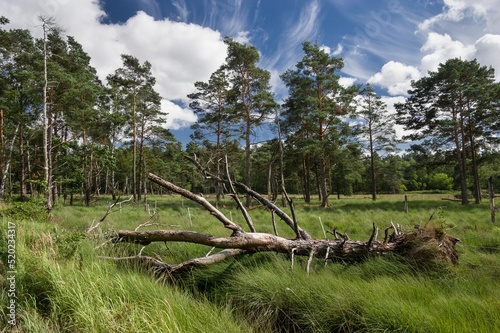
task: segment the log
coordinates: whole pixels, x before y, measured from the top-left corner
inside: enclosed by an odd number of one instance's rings
[[[115,243],[137,243],[145,246],[155,242],[187,242],[211,247],[221,251],[201,258],[194,258],[178,264],[168,264],[161,260],[140,254],[136,256],[121,258],[105,258],[116,260],[133,260],[140,261],[155,272],[164,276],[168,276],[198,267],[206,266],[239,256],[262,252],[271,252],[287,254],[292,258],[292,267],[294,256],[308,256],[307,272],[313,258],[321,259],[326,262],[359,263],[370,258],[392,254],[400,256],[417,265],[428,266],[436,261],[458,264],[458,254],[454,246],[460,239],[449,236],[441,230],[433,228],[416,226],[411,232],[405,232],[393,224],[385,230],[385,237],[383,241],[377,240],[378,228],[374,223],[372,233],[368,241],[351,240],[347,234],[341,234],[334,228],[331,233],[336,239],[314,239],[305,231],[299,228],[295,218],[291,218],[271,202],[256,192],[237,182],[219,178],[205,170],[195,160],[191,159],[205,175],[219,182],[242,189],[245,193],[249,194],[282,219],[295,232],[296,237],[292,239],[281,237],[275,234],[261,233],[256,231],[250,222],[249,226],[252,232],[248,232],[232,221],[204,198],[150,173],[148,179],[157,184],[200,204],[222,223],[224,227],[232,231],[226,238],[187,230],[150,230],[146,231],[130,230],[120,230],[110,239]]]

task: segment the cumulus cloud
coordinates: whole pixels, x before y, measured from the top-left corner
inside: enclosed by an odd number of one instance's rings
[[[500,18],[500,9],[498,0],[476,0],[472,1],[456,0],[444,0],[445,7],[443,12],[425,20],[419,24],[419,30],[427,30],[439,25],[445,24],[448,22],[459,22],[468,17],[477,22],[484,20],[486,24],[486,30],[493,32],[499,30],[498,21]]]
[[[420,71],[415,67],[406,65],[402,63],[393,61],[390,61],[382,67],[380,72],[377,73],[368,79],[368,83],[377,85],[387,89],[390,95],[405,95],[410,88],[411,80],[417,80],[420,76]]]
[[[339,83],[342,87],[346,88],[352,86],[357,80],[356,78],[352,77],[340,77],[339,79]]]
[[[325,45],[322,45],[318,48],[323,51],[329,55],[331,54],[331,48],[329,46]]]
[[[381,101],[385,103],[387,107],[387,111],[390,115],[395,116],[396,112],[395,106],[394,105],[398,103],[404,103],[406,99],[402,96],[381,96]],[[412,132],[404,130],[404,126],[402,125],[394,125],[395,133],[396,131],[396,137],[401,140],[403,136],[408,135]]]
[[[488,66],[493,66],[496,70],[495,75],[497,81],[500,81],[500,57],[498,56],[500,53],[500,35],[487,34],[478,39],[475,44],[476,52],[475,56],[480,64]]]
[[[452,40],[449,34],[440,34],[433,32],[429,33],[426,41],[420,51],[429,53],[423,57],[421,61],[422,70],[426,72],[429,71],[435,71],[438,67],[440,63],[442,63],[451,58],[460,58],[465,60],[469,60],[474,56],[475,50],[474,45],[465,45],[461,42],[457,40]]]
[[[168,100],[161,101],[162,111],[167,112],[166,121],[166,125],[165,127],[170,129],[175,130],[188,127],[195,122],[196,122],[197,118],[193,111],[191,109],[182,107]]]
[[[189,24],[167,20],[157,20],[141,11],[122,24],[105,24],[101,22],[105,15],[97,0],[72,1],[68,0],[19,0],[15,1],[1,1],[0,12],[12,22],[7,28],[21,28],[31,30],[34,36],[40,37],[42,33],[37,17],[42,14],[54,17],[59,25],[64,28],[67,35],[74,36],[91,58],[91,62],[104,82],[107,75],[122,66],[120,54],[129,54],[138,58],[141,62],[148,61],[152,64],[152,73],[157,79],[156,89],[162,97],[171,100],[185,100],[187,95],[194,91],[194,82],[208,80],[209,76],[223,63],[226,56],[226,47],[219,32],[193,24]],[[196,117],[183,109],[165,101],[161,106],[168,113],[167,128],[187,126],[190,121],[195,121]],[[176,1],[182,7],[183,1]]]

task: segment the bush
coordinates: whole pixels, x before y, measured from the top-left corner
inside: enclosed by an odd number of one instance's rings
[[[453,183],[453,179],[450,177],[445,173],[436,173],[431,176],[428,181],[427,188],[427,189],[432,190],[443,190],[447,191],[452,189]]]

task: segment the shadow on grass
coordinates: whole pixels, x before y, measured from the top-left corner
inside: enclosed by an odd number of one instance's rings
[[[326,208],[323,208],[318,205],[301,203],[296,203],[295,206],[300,207],[306,212],[334,212],[337,210],[341,210],[344,212],[367,211],[380,210],[384,211],[403,212],[404,210],[404,200],[384,200],[372,201],[369,199],[349,199],[344,201],[340,200],[330,201],[330,206]],[[462,205],[458,202],[446,200],[412,200],[410,199],[408,203],[410,213],[412,210],[425,211],[431,211],[439,209],[447,209],[470,212],[481,211],[488,208],[485,204],[478,205],[474,204]]]

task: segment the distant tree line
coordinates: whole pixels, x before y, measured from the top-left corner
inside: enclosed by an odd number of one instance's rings
[[[193,126],[192,140],[185,147],[163,126],[168,115],[161,111],[161,95],[156,91],[151,62],[141,62],[132,55],[122,55],[122,64],[101,83],[89,56],[72,36],[64,36],[50,18],[40,16],[44,37],[36,40],[27,30],[2,29],[9,19],[2,17],[0,23],[0,198],[7,196],[25,200],[34,196],[45,196],[47,211],[62,200],[72,203],[76,195],[88,205],[98,195],[131,195],[136,203],[162,190],[147,181],[147,173],[152,172],[193,191],[215,194],[217,204],[226,190],[219,184],[203,179],[182,157],[188,153],[218,176],[226,174],[225,156],[228,156],[230,175],[275,200],[283,190],[303,196],[307,203],[316,195],[323,207],[328,206],[330,197],[366,193],[376,200],[377,194],[419,190],[457,190],[464,205],[472,198],[479,204],[488,178],[500,174],[500,84],[494,80],[494,70],[481,65],[475,60],[450,59],[433,72],[413,83],[406,102],[396,105],[397,114],[390,114],[385,104],[369,84],[345,87],[339,82],[343,59],[331,56],[315,43],[303,42],[303,59],[280,76],[289,93],[280,105],[271,91],[269,72],[259,67],[259,52],[255,47],[224,38],[228,51],[226,61],[206,82],[194,82],[193,93],[187,96],[198,119]],[[394,124],[401,125],[412,133],[405,138],[414,143],[407,152],[398,152]],[[255,144],[255,130],[270,125],[276,138]],[[247,207],[253,203],[247,196]]]

